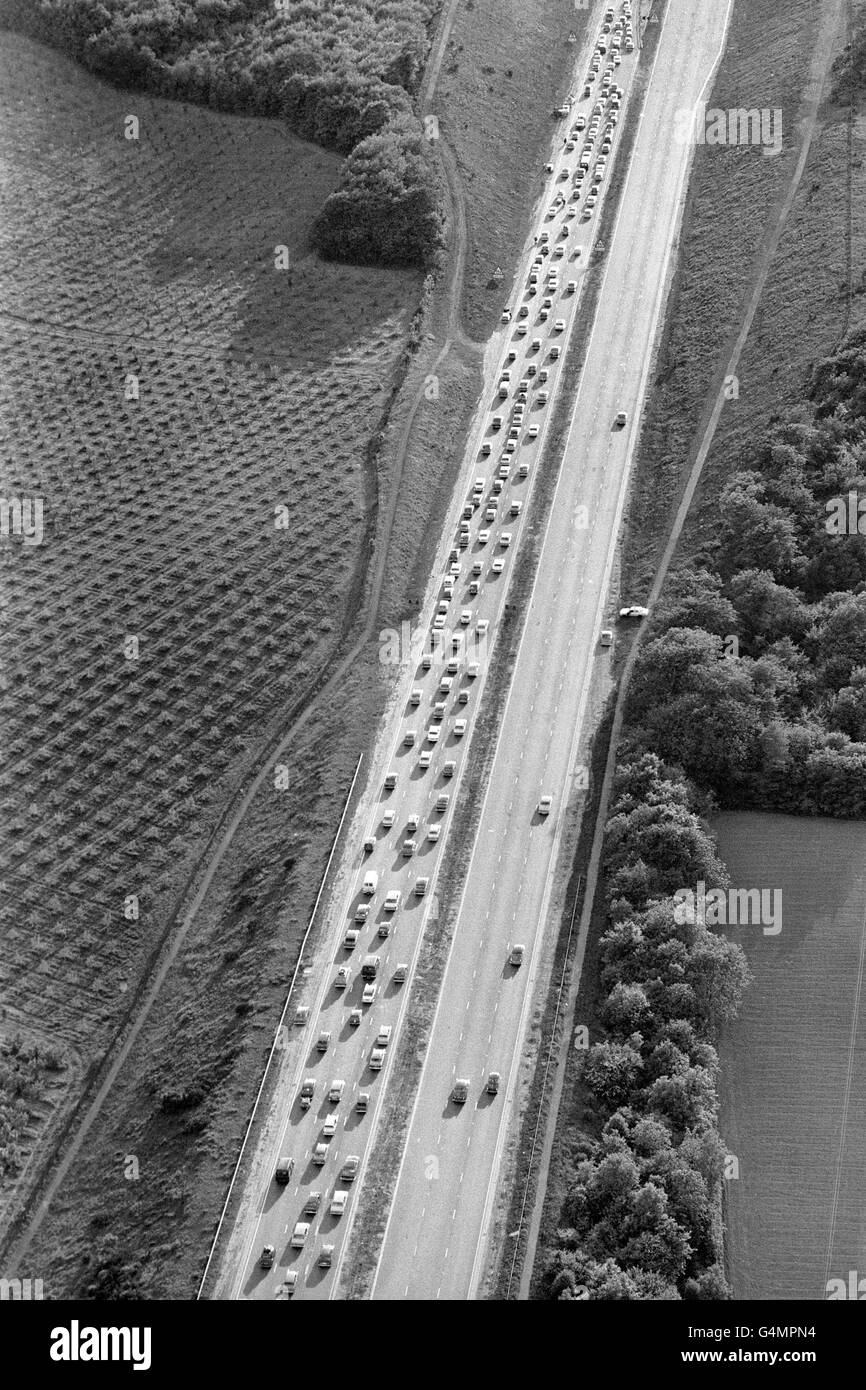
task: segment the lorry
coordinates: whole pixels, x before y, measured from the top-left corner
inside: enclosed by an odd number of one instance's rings
[[[376,979],[380,963],[380,956],[371,953],[365,956],[361,969],[362,978],[369,981]]]

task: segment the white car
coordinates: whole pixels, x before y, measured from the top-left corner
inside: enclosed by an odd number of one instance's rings
[[[420,822],[420,816],[416,813],[412,813],[407,819],[407,825],[409,829],[413,831],[417,829]]]
[[[554,324],[554,331],[558,333],[564,332],[565,328],[565,319],[557,319]]]
[[[504,569],[505,561],[501,557],[497,557],[497,559],[493,561],[492,568],[493,573],[498,575],[502,573]]]
[[[490,537],[490,528],[485,528],[478,532],[478,542],[483,545],[487,543]]]
[[[392,808],[384,812],[382,819],[382,823],[383,827],[388,828],[393,826],[395,821],[395,812]]]
[[[432,760],[432,754],[429,750],[425,750],[420,754],[419,761],[419,766],[424,769],[429,768]]]
[[[505,531],[500,534],[499,543],[502,548],[506,548],[510,546],[512,539],[512,532],[508,531]]]
[[[454,728],[454,735],[457,737],[461,737],[465,734],[467,726],[467,720],[464,718],[459,718],[455,721]]]
[[[544,816],[548,815],[550,813],[552,806],[552,797],[546,794],[541,796],[538,805],[538,814]]]
[[[428,743],[433,744],[437,743],[439,739],[439,729],[432,725],[427,731],[426,738]]]
[[[625,619],[641,619],[648,616],[648,608],[641,605],[630,605],[619,610],[619,617]]]
[[[360,934],[357,928],[349,928],[346,932],[343,941],[343,947],[347,950],[353,950],[357,943]]]
[[[488,631],[489,625],[489,619],[485,618],[481,618],[476,625],[476,631],[480,634],[484,634]]]
[[[368,981],[365,985],[362,995],[362,1003],[366,1005],[372,1004],[376,995],[376,985],[375,981]]]
[[[435,842],[439,839],[441,831],[441,826],[438,824],[431,824],[428,830],[427,835],[428,841]]]
[[[393,1030],[392,1025],[383,1025],[378,1032],[376,1040],[376,1046],[383,1048],[387,1046],[391,1038]]]
[[[339,1190],[334,1192],[330,1205],[329,1212],[330,1216],[337,1218],[341,1217],[345,1209],[349,1193],[344,1190]]]
[[[345,1080],[341,1079],[334,1079],[331,1083],[328,1094],[328,1101],[334,1104],[338,1104],[342,1096],[345,1086]]]
[[[468,626],[471,621],[472,614],[470,609],[462,609],[460,616],[460,624],[463,626]]]
[[[323,1127],[323,1135],[327,1138],[331,1138],[336,1133],[338,1118],[336,1114],[332,1114],[326,1118]]]
[[[349,967],[345,965],[341,965],[338,970],[334,983],[334,987],[339,990],[346,989],[350,982],[351,974]]]

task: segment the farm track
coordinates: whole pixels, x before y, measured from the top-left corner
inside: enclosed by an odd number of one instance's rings
[[[104,1105],[149,1016],[173,964],[246,815],[277,758],[284,754],[352,667],[373,636],[386,572],[410,440],[424,396],[427,373],[423,372],[395,450],[397,462],[373,569],[368,568],[374,545],[379,502],[377,460],[368,453],[365,477],[371,493],[365,537],[350,593],[340,639],[291,704],[269,721],[289,730],[268,737],[252,760],[260,769],[231,795],[186,883],[151,953],[103,1056],[89,1068],[79,1100],[55,1134],[51,1151],[42,1160],[42,1176],[0,1242],[0,1253],[9,1269],[19,1268],[56,1195]],[[436,312],[441,343],[428,371],[437,371],[455,346],[480,358],[484,348],[463,332],[461,310],[467,253],[466,201],[455,157],[442,136],[437,143],[446,180],[451,228],[448,284]],[[0,308],[0,317],[16,321],[35,333],[108,342],[149,341],[140,335],[107,333],[42,321],[31,322]],[[452,0],[442,17],[434,48],[434,67],[429,66],[418,102],[421,110],[430,103],[459,0]],[[394,386],[376,433],[380,437],[413,368],[420,372],[417,356]],[[367,614],[358,638],[327,676],[341,644],[366,606]],[[162,352],[167,347],[187,357],[214,356],[208,349],[191,351],[158,337],[151,340]],[[435,350],[435,335],[427,352]]]

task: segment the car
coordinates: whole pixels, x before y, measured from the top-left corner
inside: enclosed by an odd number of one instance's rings
[[[449,778],[454,775],[456,768],[456,761],[450,760],[443,763],[442,774],[444,778]]]
[[[351,974],[349,967],[345,965],[341,965],[338,969],[334,982],[334,988],[338,990],[346,989],[350,982]]]
[[[309,1109],[311,1105],[315,1090],[315,1078],[307,1077],[303,1082],[299,1093],[300,1105],[302,1109]]]
[[[362,1114],[367,1112],[369,1106],[370,1096],[370,1092],[363,1091],[359,1093],[355,1106],[356,1112]]]
[[[318,1266],[322,1268],[329,1268],[332,1264],[335,1245],[330,1243],[323,1246],[318,1259]]]
[[[433,824],[428,828],[427,837],[428,841],[435,842],[440,838],[441,830],[441,826],[437,824]]]
[[[457,1078],[455,1081],[451,1091],[451,1099],[453,1103],[463,1105],[468,1098],[471,1083],[469,1078]]]
[[[467,720],[464,718],[455,719],[454,730],[453,730],[455,737],[461,737],[465,734],[467,726]]]
[[[331,1034],[330,1030],[322,1030],[317,1037],[316,1050],[320,1053],[326,1053],[330,1044]]]
[[[619,614],[620,618],[627,619],[641,619],[648,616],[648,608],[641,605],[630,605],[620,609]]]
[[[499,1072],[495,1071],[490,1071],[488,1078],[486,1088],[487,1093],[491,1095],[496,1095],[499,1090],[501,1078]]]
[[[525,953],[525,945],[521,944],[516,944],[511,949],[509,955],[509,964],[516,967],[522,965]]]
[[[489,541],[490,535],[490,528],[484,528],[478,532],[478,542],[483,545]]]
[[[439,683],[439,690],[443,693],[448,694],[452,687],[453,681],[452,677],[446,674],[441,679]]]
[[[547,794],[541,796],[538,805],[538,813],[544,817],[550,813],[552,806],[552,797]]]
[[[393,1030],[392,1025],[383,1025],[380,1029],[376,1039],[376,1045],[384,1048],[389,1042],[391,1038]]]
[[[355,1027],[359,1026],[362,1020],[362,1010],[358,1007],[353,1007],[350,1012],[348,1022],[351,1027]]]
[[[549,162],[544,165],[544,171],[549,174],[554,172],[554,165]]]
[[[295,1010],[294,1021],[295,1026],[305,1026],[308,1021],[310,1011],[308,1006],[302,1005]]]
[[[344,936],[342,945],[344,949],[350,951],[354,949],[358,941],[360,933],[357,928],[352,927],[347,930]]]
[[[416,706],[420,705],[423,693],[421,688],[412,688],[410,695],[410,703],[412,706]]]
[[[482,456],[486,457],[490,455],[492,450],[492,446],[489,441],[485,441],[482,445],[481,450]]]
[[[440,729],[432,725],[427,731],[426,736],[427,742],[431,744],[438,742]]]
[[[331,1114],[325,1118],[322,1132],[324,1137],[329,1139],[336,1133],[338,1118],[336,1114]]]
[[[476,626],[476,632],[481,635],[483,635],[489,630],[489,619],[485,618],[478,619]]]
[[[414,854],[417,847],[417,843],[415,839],[411,837],[404,840],[402,846],[401,851],[402,857],[410,857]]]
[[[383,906],[385,912],[396,912],[401,905],[402,893],[398,890],[390,890],[386,895]]]
[[[511,516],[516,517],[520,514],[522,507],[522,501],[518,499],[515,499],[511,502],[509,510]]]
[[[374,1047],[370,1055],[369,1066],[370,1070],[375,1071],[381,1070],[384,1064],[385,1056],[385,1050],[380,1047]]]
[[[344,1213],[349,1193],[344,1190],[336,1190],[333,1194],[330,1205],[329,1211],[330,1217],[339,1218]]]
[[[406,747],[411,747],[414,745],[416,737],[416,732],[414,729],[410,729],[405,732],[403,740],[403,745]]]
[[[471,621],[472,613],[470,609],[463,609],[460,614],[460,624],[463,626],[468,626]]]
[[[294,1228],[291,1240],[291,1247],[295,1249],[302,1249],[310,1229],[310,1223],[299,1221]]]
[[[312,1190],[307,1197],[303,1209],[303,1213],[307,1215],[315,1215],[319,1208],[321,1201],[321,1192],[317,1190]]]
[[[392,827],[395,823],[396,813],[393,809],[390,809],[385,811],[382,818],[382,823],[383,827],[388,828]]]
[[[513,537],[511,531],[504,531],[500,534],[499,543],[502,548],[506,548],[510,546]]]
[[[360,1157],[355,1155],[349,1155],[346,1159],[340,1173],[340,1180],[347,1183],[354,1181],[359,1169],[360,1163]],[[369,1103],[369,1093],[363,1093],[359,1098],[359,1103],[363,1095]]]
[[[328,1098],[329,1102],[336,1104],[340,1102],[345,1086],[345,1080],[341,1079],[333,1079],[329,1089]]]
[[[358,904],[357,904],[354,915],[354,920],[357,922],[365,922],[369,914],[370,908],[369,904],[363,902]]]
[[[492,572],[497,575],[499,575],[504,571],[505,562],[502,557],[497,557],[492,564]]]
[[[527,331],[527,327],[525,323],[522,322],[517,325],[516,330],[516,336],[521,337],[526,335]]]
[[[266,1269],[270,1268],[274,1265],[275,1251],[275,1247],[270,1244],[266,1244],[263,1248],[260,1257],[259,1263],[261,1268]]]
[[[416,897],[421,897],[425,896],[429,885],[429,876],[419,876],[416,880],[413,891]],[[447,769],[448,765],[446,762],[445,766]],[[446,771],[445,775],[448,775]]]
[[[554,324],[554,331],[558,333],[564,332],[565,328],[565,319],[557,319]]]
[[[282,1287],[282,1291],[287,1299],[292,1298],[294,1294],[298,1279],[298,1270],[288,1270]]]
[[[312,1155],[312,1162],[317,1166],[323,1166],[326,1161],[328,1153],[328,1145],[320,1140],[314,1147]]]
[[[406,824],[409,830],[413,831],[417,829],[420,822],[420,815],[417,813],[412,813],[408,816]]]
[[[612,645],[614,635],[612,629],[606,628],[601,630],[600,637],[600,645],[604,647],[609,647]]]
[[[502,312],[501,319],[502,324],[506,324],[510,322],[512,317],[512,313],[510,309],[506,307]]]
[[[275,1173],[275,1179],[278,1184],[285,1185],[290,1181],[294,1168],[294,1158],[289,1156],[281,1156],[278,1162]]]
[[[393,978],[394,983],[399,984],[405,982],[408,976],[408,964],[404,963],[399,963],[395,970]]]
[[[419,765],[423,770],[430,766],[432,759],[432,754],[429,750],[425,750],[420,754],[419,761]]]
[[[364,853],[371,853],[375,848],[376,842],[376,838],[373,834],[365,837],[363,844]]]
[[[619,411],[615,417],[614,424],[616,428],[622,428],[627,422],[627,413],[624,411]]]
[[[441,614],[437,614],[434,618],[432,627],[434,631],[442,631],[446,624],[446,617]],[[467,545],[468,543],[468,533],[467,535]],[[413,742],[414,738],[410,741]]]
[[[526,305],[521,305],[521,306],[518,312],[518,319],[525,319],[529,314],[529,307]]]

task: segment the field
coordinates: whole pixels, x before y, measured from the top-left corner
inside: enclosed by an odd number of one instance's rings
[[[866,826],[750,813],[721,816],[716,824],[720,850],[736,886],[771,886],[782,891],[783,924],[777,937],[746,926],[730,933],[743,947],[755,978],[737,1020],[722,1041],[722,1135],[739,1163],[739,1178],[727,1184],[727,1248],[730,1279],[736,1299],[822,1299],[829,1279],[848,1281],[849,1270],[863,1269],[862,1157],[866,1131],[866,1028],[861,1001],[866,950]]]
[[[418,275],[322,264],[308,250],[309,225],[338,178],[340,160],[286,135],[275,123],[233,118],[116,91],[27,39],[2,34],[2,202],[2,494],[44,499],[44,542],[30,547],[14,536],[2,540],[2,722],[5,750],[0,796],[4,825],[1,981],[5,1031],[21,1026],[92,1069],[105,1053],[224,803],[252,766],[257,749],[336,647],[353,618],[365,578],[378,486],[374,442],[395,385],[421,289]],[[321,809],[301,831],[293,819],[305,773],[293,766],[290,795],[269,800],[271,831],[283,845],[283,893],[310,838],[328,828],[335,803],[323,775]],[[165,1108],[195,1106],[196,1087],[210,1090],[232,1063],[231,1051],[194,1079],[191,1057],[166,1056],[150,1082]],[[222,967],[229,993],[237,951],[231,946]],[[275,246],[287,246],[289,269],[275,269]],[[138,140],[123,138],[128,115],[139,121]]]

